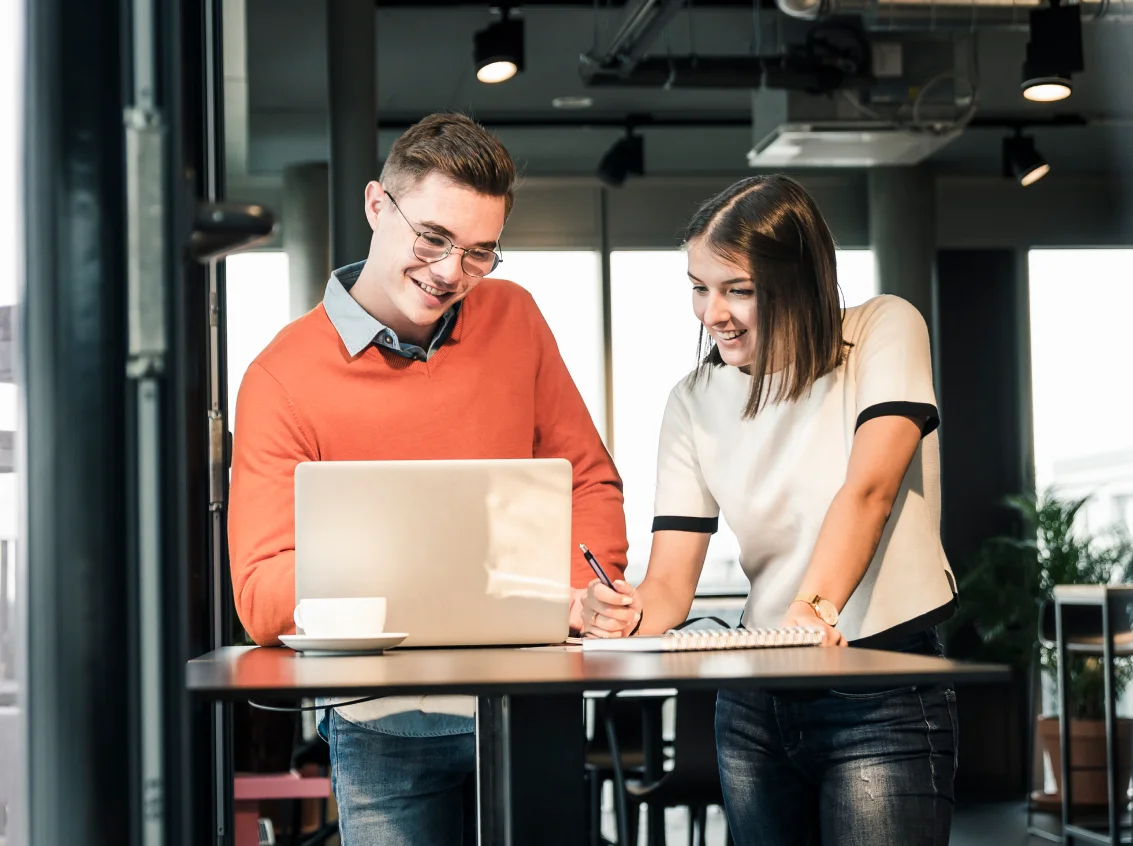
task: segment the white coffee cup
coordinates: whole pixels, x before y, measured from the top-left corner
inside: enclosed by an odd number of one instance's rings
[[[314,637],[374,637],[383,634],[386,615],[386,599],[382,597],[364,597],[360,598],[307,598],[300,601],[294,612],[294,621],[300,633]]]

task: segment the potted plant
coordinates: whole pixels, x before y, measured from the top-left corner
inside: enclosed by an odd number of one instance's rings
[[[1027,669],[1034,658],[1040,616],[1044,604],[1051,601],[1056,584],[1098,584],[1133,581],[1133,547],[1127,533],[1117,528],[1093,535],[1075,529],[1075,518],[1087,499],[1067,500],[1049,491],[1040,499],[1024,496],[1011,497],[1006,502],[1020,521],[1019,537],[996,537],[986,541],[959,587],[961,608],[950,629],[976,633],[975,646],[969,649],[970,657],[1010,664],[1021,671]],[[1072,656],[1068,676],[1074,777],[1072,795],[1076,805],[1106,805],[1103,663],[1095,656]],[[1034,799],[1052,807],[1060,804],[1061,763],[1058,716],[1038,716],[1036,729],[1042,746],[1048,785],[1053,784],[1054,791],[1037,791]],[[1133,667],[1127,659],[1118,659],[1115,669],[1115,685],[1118,698],[1133,678]],[[1053,677],[1057,669],[1057,650],[1044,646],[1038,650],[1039,666]],[[1119,726],[1122,749],[1129,750],[1133,721],[1121,720]],[[1130,779],[1129,757],[1119,763],[1119,779]]]

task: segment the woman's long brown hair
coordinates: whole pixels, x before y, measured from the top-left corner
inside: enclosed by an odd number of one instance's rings
[[[698,239],[719,256],[749,271],[755,289],[756,311],[756,354],[751,366],[751,393],[742,415],[752,418],[769,402],[794,401],[806,395],[816,381],[835,369],[843,360],[846,349],[842,333],[842,306],[838,287],[834,240],[814,200],[797,181],[783,175],[770,175],[745,178],[704,203],[686,227],[685,244]],[[714,344],[704,355],[706,334],[702,328],[698,368],[693,379],[710,376],[710,368],[725,364]],[[775,370],[782,371],[774,392],[763,376]]]

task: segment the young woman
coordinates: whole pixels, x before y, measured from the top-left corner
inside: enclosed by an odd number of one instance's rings
[[[693,307],[709,349],[698,368],[671,391],[660,436],[653,543],[646,577],[640,586],[591,584],[583,604],[584,632],[609,637],[659,633],[685,620],[720,512],[739,537],[742,568],[752,583],[742,622],[749,627],[796,625],[821,627],[826,647],[857,646],[940,655],[935,626],[953,612],[956,588],[939,539],[938,425],[926,324],[915,308],[897,297],[880,296],[857,308],[841,309],[833,239],[812,198],[789,177],[765,176],[742,180],[707,202],[692,219],[685,236]],[[795,844],[946,844],[949,838],[956,757],[955,693],[947,687],[910,687],[789,695],[754,691],[720,692],[715,728],[729,825],[738,846],[791,846]]]

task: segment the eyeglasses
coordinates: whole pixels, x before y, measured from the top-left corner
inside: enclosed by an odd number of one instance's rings
[[[493,271],[503,259],[497,251],[479,247],[466,248],[456,247],[448,237],[438,233],[427,231],[418,231],[400,208],[393,196],[387,192],[387,196],[417,237],[413,246],[413,253],[420,260],[427,263],[435,263],[447,258],[454,249],[461,251],[461,266],[465,274],[475,277],[484,277]]]

